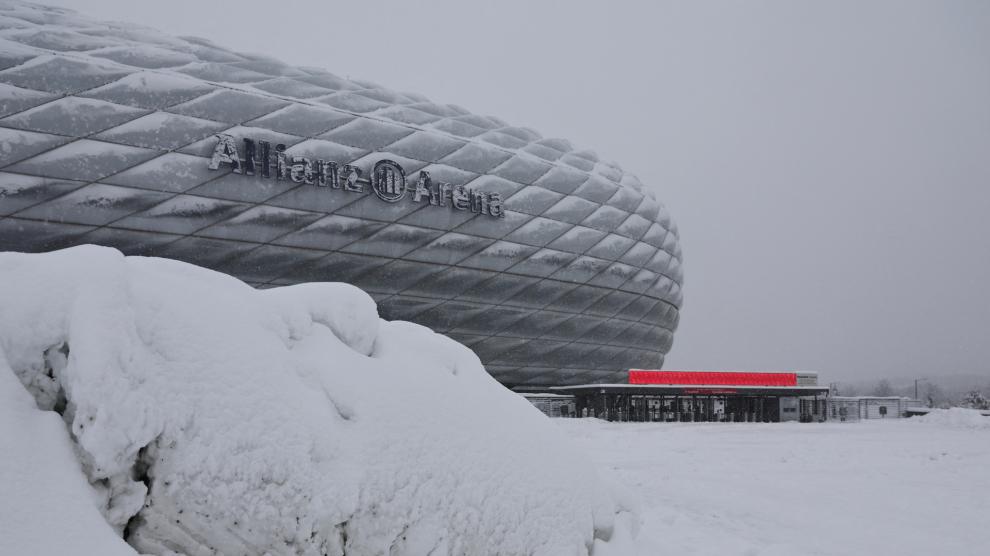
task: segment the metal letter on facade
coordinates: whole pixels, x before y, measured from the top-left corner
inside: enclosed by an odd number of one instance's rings
[[[471,211],[480,214],[488,214],[489,206],[488,194],[481,191],[470,190],[471,200]]]
[[[453,207],[458,210],[468,210],[470,207],[470,196],[468,190],[462,185],[457,185],[452,188],[451,196]]]
[[[343,190],[351,192],[363,192],[363,185],[359,182],[362,172],[359,168],[349,165],[344,165],[342,169],[341,176],[343,183]]]
[[[209,164],[207,169],[214,170],[218,170],[221,164],[230,164],[232,168],[233,173],[241,174],[242,170],[240,157],[233,137],[226,134],[216,134],[218,140]]]
[[[291,156],[290,177],[291,181],[298,183],[302,183],[310,185],[314,184],[313,172],[310,161],[307,157]]]
[[[285,144],[277,144],[275,147],[275,158],[276,162],[275,166],[276,174],[276,180],[290,180],[290,169],[288,161],[288,157],[285,152],[286,148]]]
[[[244,148],[244,154],[243,169],[245,175],[254,175],[256,167],[256,144],[254,140],[247,138],[243,138]]]
[[[319,187],[326,187],[331,186],[334,188],[339,188],[338,173],[336,162],[329,162],[321,159],[314,162],[315,183]]]
[[[435,204],[442,207],[446,206],[446,199],[451,198],[452,188],[453,187],[450,183],[442,182],[437,183],[437,194],[436,203],[432,203],[433,199],[431,197],[431,204]]]
[[[271,146],[270,142],[261,140],[263,141],[259,141],[260,148],[261,172],[262,177],[267,178],[271,178],[271,161],[270,157],[271,151]]]
[[[413,196],[413,201],[418,203],[421,202],[424,195],[427,197],[428,202],[432,199],[433,195],[432,190],[432,184],[429,172],[421,170],[416,184]]]
[[[489,204],[488,211],[491,216],[501,218],[505,217],[505,214],[500,193],[489,193]]]
[[[387,202],[393,203],[398,201],[404,197],[406,192],[405,173],[401,166],[395,162],[390,160],[381,160],[375,164],[372,174],[371,186],[376,195],[381,199]]]

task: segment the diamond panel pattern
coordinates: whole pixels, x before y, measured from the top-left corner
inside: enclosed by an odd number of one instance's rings
[[[636,177],[563,139],[543,138],[529,129],[363,81],[349,80],[321,70],[295,68],[272,59],[234,53],[201,39],[168,37],[148,30],[104,25],[67,11],[53,15],[35,6],[0,4],[0,191],[0,250],[43,251],[87,242],[113,246],[126,253],[170,257],[224,271],[261,288],[307,281],[346,281],[366,289],[377,301],[383,318],[412,320],[445,333],[475,349],[495,378],[513,387],[623,380],[627,368],[661,366],[678,323],[683,271],[679,234],[667,210]],[[247,175],[207,168],[220,133],[286,146],[287,165],[297,156],[355,165],[368,178],[375,163],[385,158],[399,163],[407,174],[407,198],[421,170],[434,180],[502,196],[505,211],[501,218],[406,200],[385,204],[364,181],[359,191],[317,186],[296,175]]]
[[[144,110],[99,100],[74,97],[66,97],[0,120],[2,126],[74,136],[85,136],[121,124],[144,114]]]

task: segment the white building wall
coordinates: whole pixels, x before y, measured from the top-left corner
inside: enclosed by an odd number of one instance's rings
[[[524,397],[538,409],[549,417],[555,417],[570,416],[574,415],[575,409],[575,405],[573,396],[560,395],[548,394],[550,395],[528,394],[524,394]]]
[[[829,420],[840,420],[853,421],[865,419],[887,419],[904,417],[908,407],[913,407],[923,405],[919,401],[906,398],[894,397],[831,397],[828,401]],[[841,419],[844,410],[845,418]]]
[[[797,421],[800,417],[799,409],[800,409],[799,399],[796,397],[781,397],[779,400],[779,413],[781,422],[790,421]]]
[[[863,400],[860,407],[862,419],[873,419],[898,418],[902,416],[901,399],[870,399]]]

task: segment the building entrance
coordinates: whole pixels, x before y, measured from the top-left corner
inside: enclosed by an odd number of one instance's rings
[[[595,417],[611,421],[684,422],[776,422],[781,420],[779,397],[712,395],[657,395],[611,394],[606,393],[598,395],[575,395],[575,404],[578,416]]]

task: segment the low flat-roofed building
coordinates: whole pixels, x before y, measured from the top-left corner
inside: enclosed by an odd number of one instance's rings
[[[522,393],[521,395],[524,397],[538,409],[549,417],[576,417],[574,396],[563,394],[539,393]]]
[[[822,421],[828,418],[825,404],[830,389],[817,385],[817,373],[807,372],[692,371],[629,370],[628,384],[592,384],[552,387],[551,392],[573,396],[576,417],[596,417],[613,421],[688,421],[739,422]]]
[[[849,397],[844,396],[833,396],[828,399],[828,418],[837,421],[855,421],[869,419],[899,418],[907,416],[910,408],[924,407],[924,403],[919,400],[902,397],[856,396]]]

